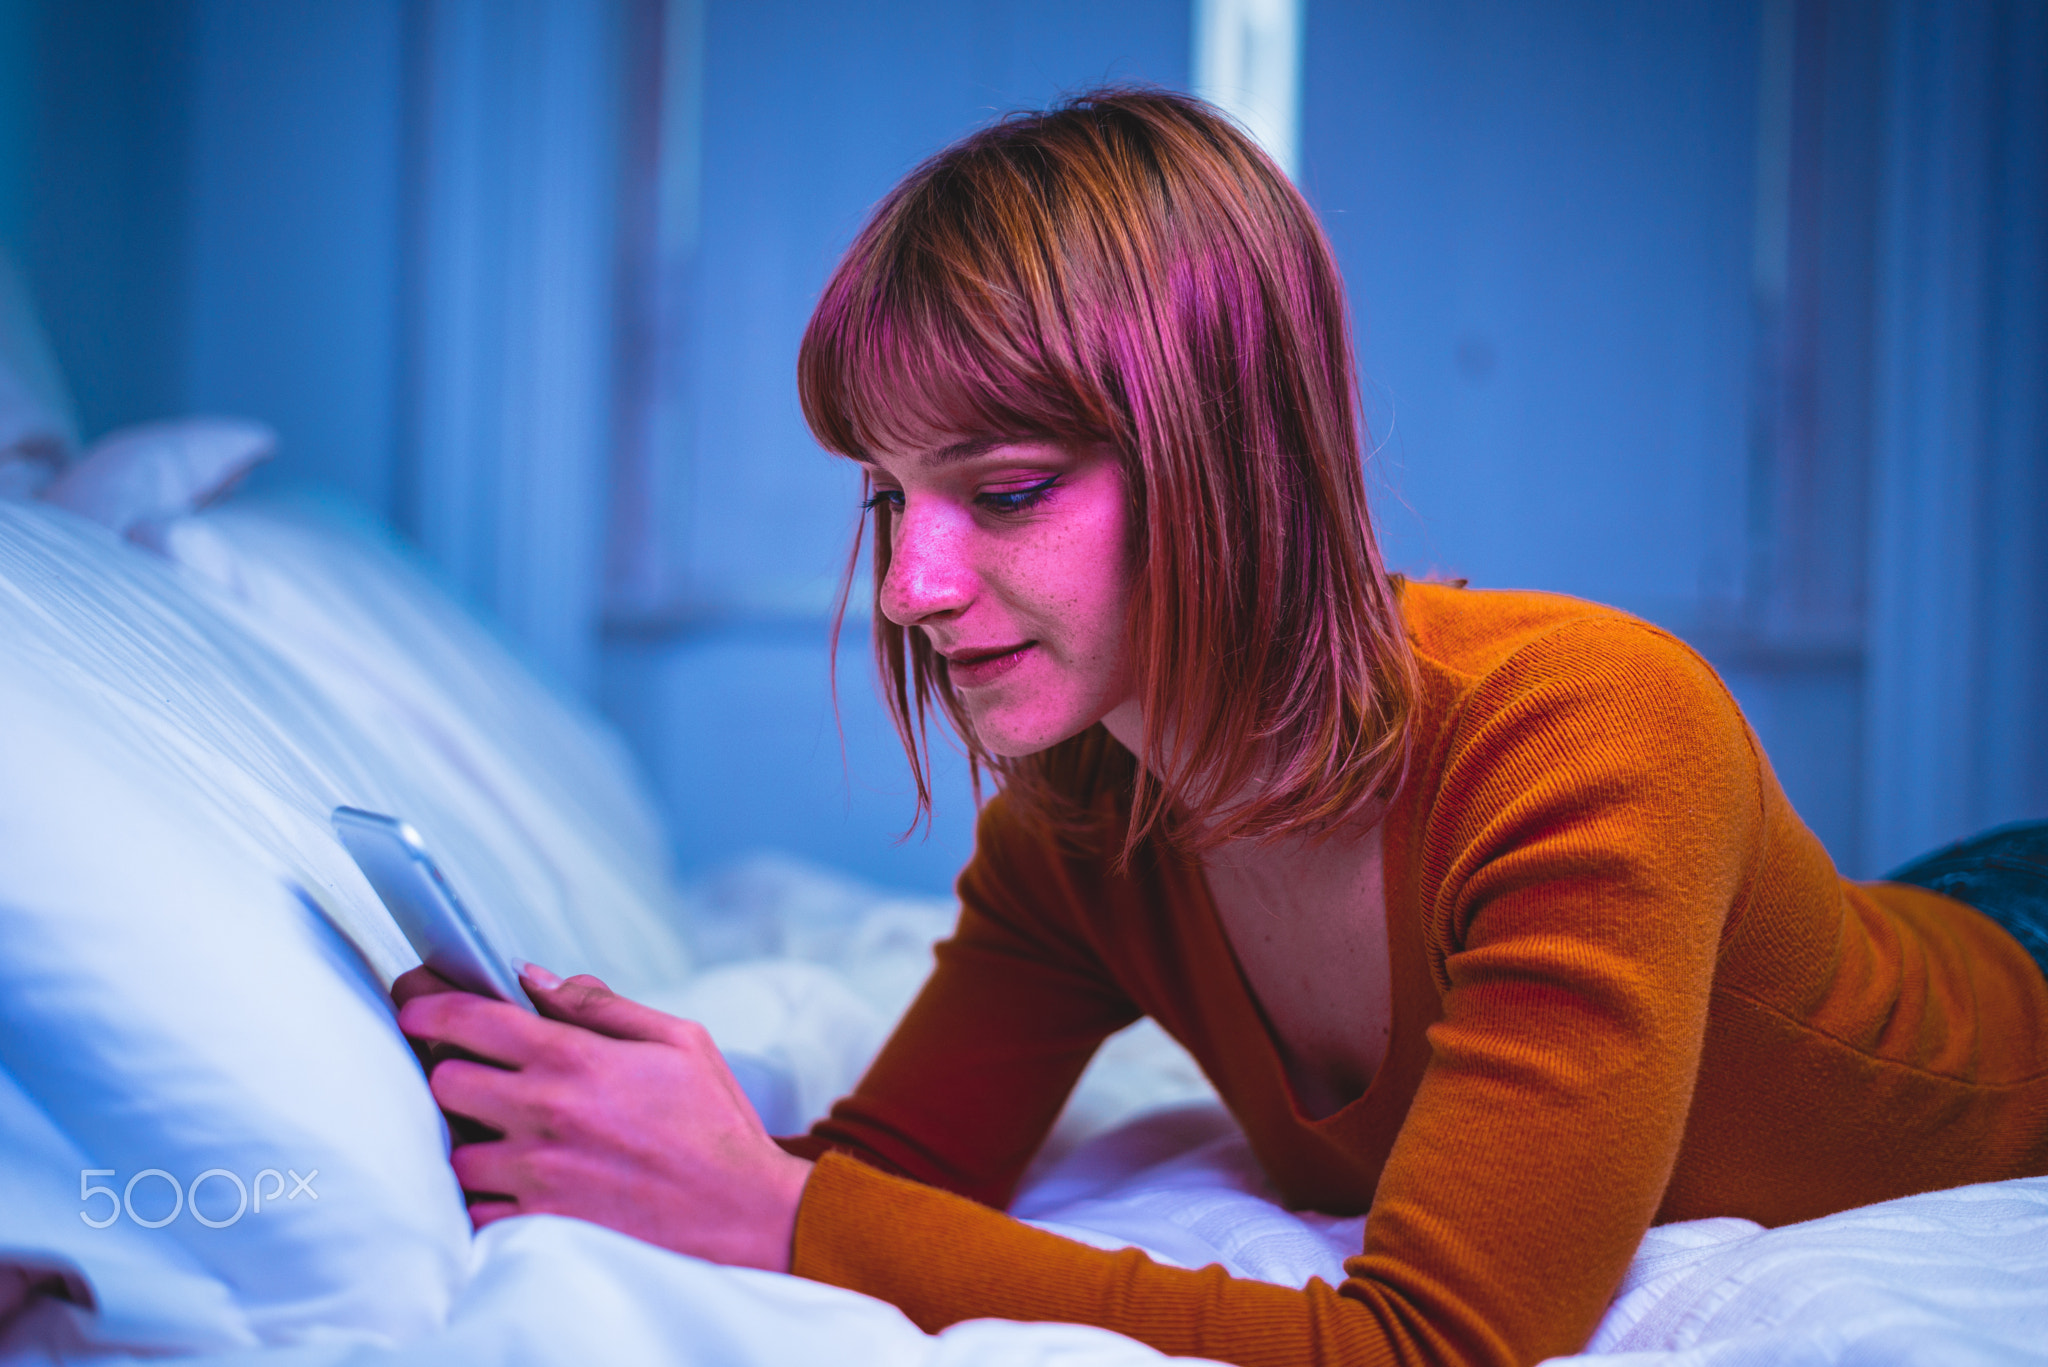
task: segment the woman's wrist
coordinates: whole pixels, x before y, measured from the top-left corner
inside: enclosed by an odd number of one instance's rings
[[[778,1149],[778,1162],[774,1164],[769,1182],[774,1219],[767,1222],[760,1258],[754,1265],[768,1271],[790,1273],[794,1265],[794,1241],[802,1200],[815,1166],[813,1162],[783,1153]]]

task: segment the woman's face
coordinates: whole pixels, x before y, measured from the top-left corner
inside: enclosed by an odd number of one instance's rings
[[[1127,656],[1126,611],[1132,585],[1126,497],[1119,465],[1107,448],[1046,443],[963,441],[925,451],[878,457],[870,467],[877,501],[892,509],[890,563],[878,600],[890,621],[923,632],[946,666],[981,744],[993,755],[1011,758],[1039,751],[1106,719],[1117,734],[1135,733],[1137,714]]]

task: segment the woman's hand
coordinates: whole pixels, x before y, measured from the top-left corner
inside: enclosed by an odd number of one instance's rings
[[[429,1085],[441,1107],[501,1130],[504,1138],[457,1147],[450,1158],[478,1227],[512,1214],[549,1213],[580,1217],[675,1251],[731,1265],[788,1271],[797,1206],[812,1166],[773,1143],[703,1027],[621,998],[593,977],[560,978],[529,964],[522,979],[546,1020],[486,997],[448,990],[410,974],[398,985],[401,1029],[417,1041],[452,1046],[500,1065],[448,1057],[433,1064]]]

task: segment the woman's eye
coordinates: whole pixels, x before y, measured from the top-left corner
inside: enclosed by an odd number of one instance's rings
[[[979,495],[977,501],[990,510],[999,513],[1014,513],[1026,510],[1043,500],[1059,481],[1056,476],[1025,486],[1006,489],[988,490]]]
[[[903,506],[903,491],[891,489],[877,489],[873,494],[862,501],[861,506],[865,511],[872,511],[880,506],[886,506],[893,511],[901,511]]]

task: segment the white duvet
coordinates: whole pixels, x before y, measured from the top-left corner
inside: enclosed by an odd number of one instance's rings
[[[1738,1220],[1703,1221],[1652,1230],[1586,1354],[1569,1361],[1605,1367],[1760,1367],[1764,1364],[2008,1364],[2048,1359],[2048,1178],[1924,1195],[1769,1232]],[[889,1305],[798,1279],[718,1267],[661,1251],[578,1221],[532,1216],[498,1223],[475,1239],[466,1282],[442,1328],[394,1347],[345,1340],[190,1361],[246,1364],[592,1363],[740,1367],[745,1364],[1111,1364],[1155,1360],[1151,1351],[1115,1335],[1081,1327],[974,1321],[927,1338]],[[1244,1145],[1218,1110],[1201,1106],[1154,1114],[1080,1149],[1018,1203],[1049,1229],[1107,1247],[1142,1246],[1170,1263],[1221,1263],[1235,1273],[1287,1284],[1342,1277],[1341,1259],[1355,1244],[1360,1222],[1290,1214],[1266,1201]],[[85,1348],[55,1316],[43,1332],[43,1351]]]
[[[172,564],[64,513],[0,501],[0,1192],[0,1265],[52,1275],[72,1293],[35,1298],[0,1328],[0,1360],[232,1363],[974,1363],[1137,1362],[1157,1355],[1115,1335],[1069,1326],[970,1323],[928,1338],[887,1305],[794,1279],[707,1266],[574,1221],[531,1217],[469,1235],[438,1119],[383,994],[404,945],[324,828],[334,803],[396,808],[434,828],[456,875],[530,956],[597,970],[657,1004],[701,1018],[731,1052],[772,1128],[798,1128],[852,1082],[923,973],[949,907],[875,895],[822,872],[756,859],[681,895],[670,884],[638,784],[599,725],[556,702],[387,549],[303,515],[232,509],[161,530]],[[1652,1231],[1583,1361],[1758,1363],[2048,1362],[2048,1178],[1930,1194],[1777,1231],[1718,1220]],[[1339,1279],[1361,1223],[1282,1211],[1185,1054],[1147,1025],[1112,1040],[1081,1085],[1016,1211],[1073,1238],[1288,1284]],[[271,1193],[260,1213],[233,1205],[246,1186]]]

